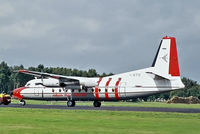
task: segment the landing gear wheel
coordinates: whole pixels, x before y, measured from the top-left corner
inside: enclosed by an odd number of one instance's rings
[[[71,100],[70,99],[67,103],[67,106],[70,107],[74,107],[75,105],[75,101]]]
[[[93,106],[96,107],[100,107],[101,106],[101,102],[97,101],[94,101]]]
[[[8,105],[10,103],[7,101],[3,103],[5,104],[3,105]]]
[[[71,106],[74,107],[76,103],[74,102],[76,101],[72,101],[73,105]]]
[[[20,105],[25,106],[26,104],[25,100],[20,100]]]

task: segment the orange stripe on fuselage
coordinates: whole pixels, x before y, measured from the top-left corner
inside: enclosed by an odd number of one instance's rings
[[[109,84],[112,79],[113,78],[109,78],[106,84],[105,91],[105,96],[106,100],[109,100],[108,89]],[[107,91],[106,92],[106,90],[107,90]]]

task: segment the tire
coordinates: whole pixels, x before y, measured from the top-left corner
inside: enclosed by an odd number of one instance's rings
[[[101,106],[101,102],[97,101],[94,101],[93,106],[96,107],[100,107]]]
[[[75,101],[72,101],[73,104],[72,107],[75,107],[75,103],[76,105]]]
[[[2,104],[7,105],[10,103],[10,102],[7,101]]]
[[[5,105],[7,105],[11,103],[11,101],[7,99],[6,98],[5,102],[2,103]]]
[[[25,106],[26,104],[25,100],[20,100],[20,104],[21,106]]]
[[[67,101],[67,106],[70,107],[74,107],[75,106],[75,102],[76,101],[71,100]]]

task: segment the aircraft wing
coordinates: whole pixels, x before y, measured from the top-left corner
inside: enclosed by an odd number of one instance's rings
[[[53,74],[41,72],[34,71],[24,70],[19,70],[15,72],[17,72],[26,74],[31,75],[37,77],[51,78],[58,79],[62,81],[73,82],[79,82],[79,79],[73,78],[69,77],[71,76],[66,76]]]

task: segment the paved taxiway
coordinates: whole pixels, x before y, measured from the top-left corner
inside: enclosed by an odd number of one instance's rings
[[[10,104],[8,105],[0,105],[0,108],[6,107],[21,108],[28,108],[45,109],[58,109],[75,110],[101,110],[118,111],[137,111],[154,112],[170,112],[187,113],[200,113],[200,109],[196,109],[182,108],[163,108],[147,107],[125,107],[107,106],[103,106],[99,108],[96,108],[92,106],[82,106],[68,107],[64,105],[38,105],[28,104],[24,106],[22,106],[18,104]]]

